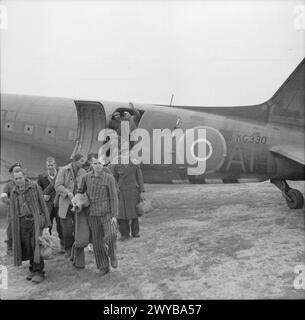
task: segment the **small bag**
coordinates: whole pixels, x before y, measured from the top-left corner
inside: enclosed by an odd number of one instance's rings
[[[143,214],[147,214],[149,212],[153,210],[153,208],[152,204],[150,200],[143,197],[142,197],[141,201],[136,205],[136,208],[137,214],[139,217],[143,215]]]
[[[79,193],[78,193],[73,197],[72,202],[73,208],[71,210],[72,212],[77,211],[75,212],[80,211],[84,208],[87,208],[90,204],[88,197],[86,193],[83,194]]]
[[[47,236],[45,235],[38,237],[39,241],[40,251],[40,255],[43,259],[47,260],[51,258],[52,256],[52,240]]]
[[[90,230],[87,215],[87,208],[89,207],[90,203],[88,197],[86,193],[82,194],[81,193],[77,193],[73,198],[71,202],[72,202],[73,207],[70,211],[75,212],[75,240],[74,244],[75,248],[83,248],[87,246],[90,242]]]

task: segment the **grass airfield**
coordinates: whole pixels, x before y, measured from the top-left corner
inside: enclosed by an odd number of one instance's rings
[[[147,197],[151,199],[155,207],[154,211],[140,218],[140,238],[118,243],[118,255],[119,267],[105,276],[100,276],[96,269],[94,255],[86,250],[86,269],[79,271],[74,269],[69,261],[57,252],[58,240],[54,241],[54,256],[45,262],[46,279],[41,285],[35,285],[25,279],[29,262],[24,262],[21,267],[14,267],[12,257],[6,257],[5,235],[6,219],[1,217],[0,252],[0,264],[8,267],[8,290],[0,289],[1,299],[195,299],[305,299],[305,291],[295,289],[293,284],[296,276],[294,269],[296,265],[305,264],[305,242],[304,209],[290,210],[278,189],[268,182],[260,183],[201,185],[146,185]],[[304,192],[304,182],[291,182],[291,186]]]

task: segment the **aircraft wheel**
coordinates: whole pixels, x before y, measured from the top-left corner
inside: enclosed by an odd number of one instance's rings
[[[290,209],[298,209],[303,207],[304,205],[304,198],[302,194],[299,190],[295,189],[290,189],[287,193],[287,195],[291,200],[286,199],[287,204]]]

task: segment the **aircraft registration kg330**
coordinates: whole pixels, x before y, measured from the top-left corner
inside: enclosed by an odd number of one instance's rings
[[[103,143],[97,139],[101,130],[108,127],[114,111],[128,111],[133,115],[137,109],[141,116],[138,126],[150,132],[154,129],[171,129],[180,128],[184,130],[194,128],[206,128],[207,137],[213,147],[214,161],[220,164],[216,167],[208,164],[203,175],[187,175],[187,165],[176,164],[142,164],[145,183],[226,183],[260,181],[270,180],[282,193],[291,209],[301,208],[304,204],[304,198],[301,192],[288,186],[286,180],[305,180],[304,122],[305,60],[304,58],[289,77],[269,100],[258,105],[226,107],[200,107],[145,104],[99,101],[77,100],[73,99],[9,94],[1,94],[1,182],[3,183],[9,179],[7,169],[13,162],[20,161],[27,170],[30,177],[36,177],[38,173],[44,170],[46,157],[54,155],[59,165],[67,164],[72,154],[81,153],[86,156],[90,152],[97,152]],[[219,136],[214,132],[222,134],[223,141],[219,144]]]

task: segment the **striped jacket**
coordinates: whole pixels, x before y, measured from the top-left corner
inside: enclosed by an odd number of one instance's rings
[[[95,176],[96,175],[92,172],[87,173],[82,179],[80,187],[78,190],[78,193],[86,193],[88,197],[90,205],[89,210],[91,216],[103,216],[107,214],[116,217],[118,216],[118,199],[116,183],[114,177],[103,170],[99,175]]]

